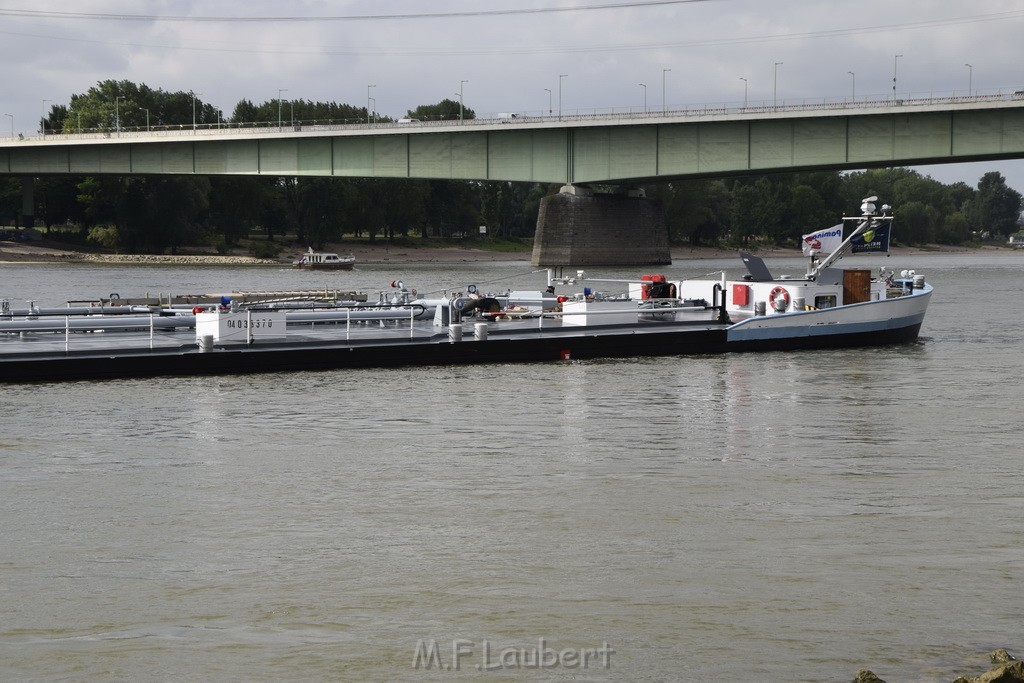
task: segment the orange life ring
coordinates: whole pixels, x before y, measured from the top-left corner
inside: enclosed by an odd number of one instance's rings
[[[782,298],[785,303],[785,307],[781,310],[785,310],[789,308],[791,299],[788,290],[781,286],[777,286],[772,289],[769,295],[769,303],[773,310],[776,310],[775,303],[777,299]]]

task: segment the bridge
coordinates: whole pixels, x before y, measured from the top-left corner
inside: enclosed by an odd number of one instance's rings
[[[601,115],[494,118],[459,121],[325,125],[309,124],[188,127],[150,131],[115,131],[0,139],[0,173],[32,178],[40,175],[155,174],[375,177],[558,183],[567,186],[627,186],[678,179],[759,173],[846,169],[1024,158],[1024,91],[1002,95],[684,110]],[[558,236],[547,249],[553,253],[572,249],[586,238],[570,235],[566,243],[564,226],[597,214],[579,206],[538,219],[538,241],[549,222]],[[569,204],[589,203],[608,208],[607,197],[583,197],[578,191]],[[591,241],[612,237],[619,227],[605,226]],[[640,240],[657,235],[656,225],[641,231]],[[582,266],[589,257],[568,255]],[[630,221],[628,210],[612,221]],[[23,183],[30,201],[32,182]]]

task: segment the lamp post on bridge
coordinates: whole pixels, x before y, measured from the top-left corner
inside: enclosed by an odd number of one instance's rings
[[[460,109],[459,115],[460,125],[463,121],[464,107],[463,88],[464,84],[470,82],[467,80],[460,80],[460,90],[458,94],[459,95]]]
[[[855,73],[851,71],[846,72],[851,76],[851,102],[855,101]]]
[[[197,126],[196,121],[196,99],[203,94],[192,92],[192,105],[193,125],[192,123],[193,130],[193,134],[196,134],[196,130]]]
[[[370,124],[371,122],[371,111],[370,107],[371,97],[370,93],[372,88],[376,87],[375,83],[367,86],[367,123]]]
[[[666,88],[666,74],[672,70],[669,68],[664,68],[663,71],[663,75],[662,84],[663,116],[667,114]]]
[[[146,108],[141,108],[140,106],[139,110],[146,112],[146,128],[147,132],[150,132],[150,110]]]
[[[288,89],[279,89],[278,92],[279,128],[279,132],[283,130],[282,107],[282,93],[288,91]]]
[[[569,76],[566,74],[559,74],[559,112],[558,119],[561,120],[562,116],[562,78]]]
[[[553,112],[552,101],[552,90],[547,88],[543,89],[548,93],[549,97],[549,116],[551,116]]]
[[[46,104],[51,101],[47,99],[42,99],[42,115],[40,123],[40,132],[44,137],[46,133],[45,124],[47,118],[46,113]]]
[[[647,103],[647,88],[646,84],[642,83],[639,83],[639,86],[643,88],[644,94],[644,111],[646,114],[648,110]]]
[[[124,99],[124,96],[119,95],[115,97],[115,126],[116,136],[119,138],[120,134],[119,103],[120,99]]]
[[[743,106],[746,110],[748,102],[748,79],[744,77],[740,77],[738,78],[744,82],[744,102]]]
[[[969,68],[969,82],[968,95],[969,99],[972,95],[973,89],[972,79],[973,81],[973,67],[970,63],[965,63],[965,66]]]
[[[773,110],[777,108],[777,79],[778,67],[784,63],[782,62],[774,62],[774,74],[773,97]]]
[[[894,56],[894,63],[893,90],[893,102],[895,105],[896,99],[897,72],[898,64],[898,59],[902,57],[902,54],[898,54]]]

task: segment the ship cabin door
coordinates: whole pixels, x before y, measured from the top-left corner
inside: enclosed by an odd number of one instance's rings
[[[844,270],[843,285],[843,305],[857,303],[870,301],[871,271],[866,269],[850,269]]]

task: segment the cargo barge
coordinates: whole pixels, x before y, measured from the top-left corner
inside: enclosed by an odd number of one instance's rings
[[[833,267],[856,239],[888,225],[892,217],[875,211],[874,198],[867,199],[851,233],[824,260],[811,248],[807,272],[799,277],[773,276],[759,257],[741,253],[748,272],[739,278],[674,280],[662,275],[646,275],[631,281],[594,279],[581,270],[569,275],[549,269],[546,291],[479,292],[474,286],[435,299],[421,298],[397,281],[392,295],[370,303],[365,296],[241,296],[139,304],[119,300],[55,309],[12,309],[7,302],[0,311],[0,382],[17,382],[301,371],[422,365],[450,365],[827,348],[908,343],[917,339],[933,289],[914,271],[895,273]]]

